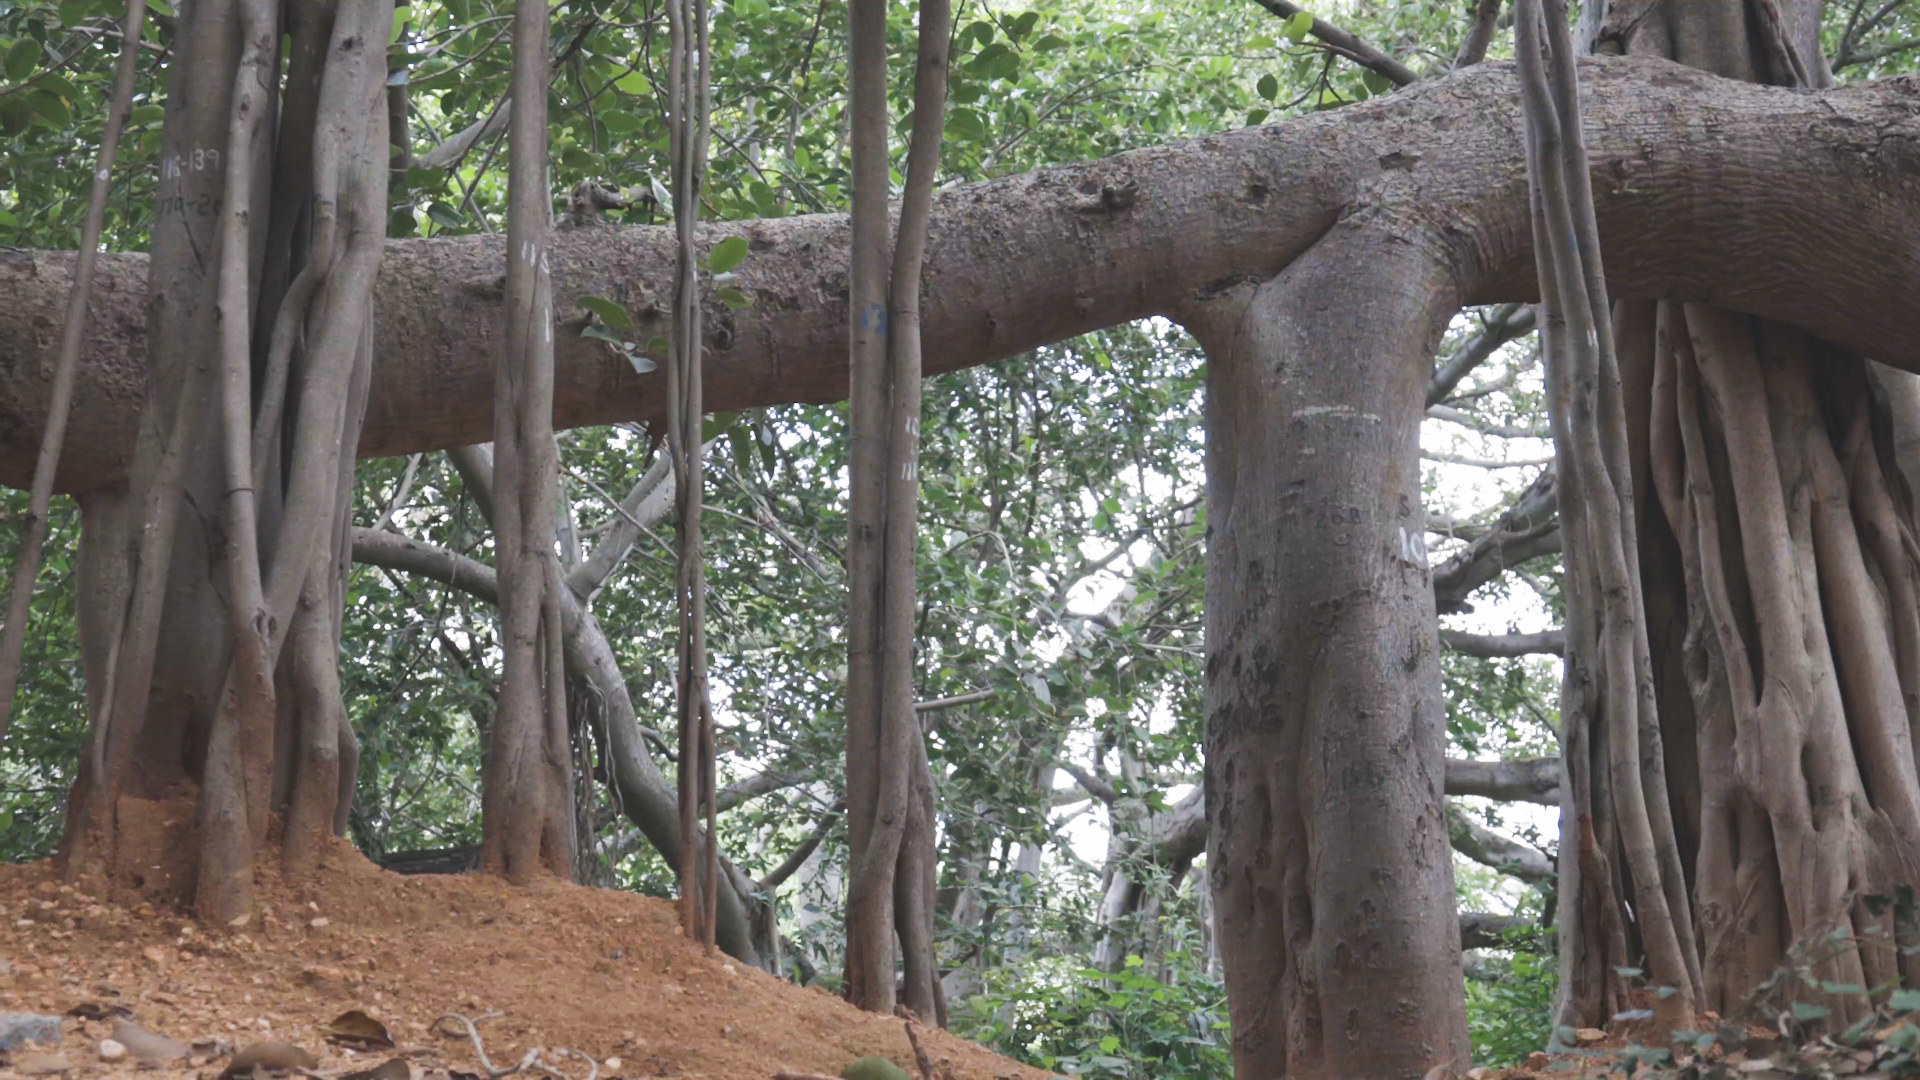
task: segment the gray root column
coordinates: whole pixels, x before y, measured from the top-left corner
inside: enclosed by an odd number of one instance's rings
[[[1226,968],[1237,1075],[1253,1077],[1399,1077],[1471,1060],[1462,1001],[1459,935],[1443,799],[1445,733],[1430,569],[1424,553],[1418,439],[1430,358],[1458,301],[1442,246],[1365,212],[1340,225],[1275,278],[1203,305],[1186,320],[1208,352],[1207,457],[1209,512],[1205,692],[1210,871]]]

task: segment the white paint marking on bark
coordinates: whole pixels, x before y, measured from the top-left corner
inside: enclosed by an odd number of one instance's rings
[[[1380,423],[1380,417],[1375,414],[1360,411],[1346,405],[1322,405],[1304,407],[1294,412],[1294,418],[1327,417],[1358,420],[1376,424]]]

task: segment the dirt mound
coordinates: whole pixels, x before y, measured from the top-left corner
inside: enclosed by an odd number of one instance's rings
[[[342,845],[316,879],[294,885],[263,881],[253,915],[240,927],[207,929],[173,912],[115,906],[57,885],[48,865],[0,866],[0,1010],[62,1013],[89,1004],[130,1009],[142,1026],[183,1041],[291,1042],[321,1055],[320,1070],[332,1074],[375,1067],[396,1052],[353,1053],[325,1042],[326,1025],[347,1010],[361,1009],[384,1023],[419,1077],[445,1068],[478,1072],[470,1043],[428,1029],[444,1013],[499,1014],[478,1025],[494,1063],[517,1062],[530,1047],[566,1048],[618,1063],[600,1076],[766,1079],[781,1069],[834,1074],[862,1055],[883,1055],[916,1072],[901,1021],[862,1013],[825,991],[798,987],[720,956],[711,960],[678,933],[672,906],[662,900],[547,881],[521,889],[481,875],[405,877],[383,871]],[[927,1048],[962,1080],[1047,1077],[963,1040],[934,1031]],[[63,1055],[78,1074],[132,1071],[132,1064],[102,1064],[97,1045],[113,1028],[110,1016],[97,1021],[68,1017]],[[225,1062],[195,1057],[171,1074],[215,1076]],[[588,1072],[583,1062],[551,1054],[546,1058],[579,1080]]]

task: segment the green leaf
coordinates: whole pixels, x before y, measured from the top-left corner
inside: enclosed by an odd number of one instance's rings
[[[991,71],[1002,58],[1010,54],[1009,48],[1004,43],[992,43],[980,50],[968,63],[969,70],[983,74],[991,74]]]
[[[646,374],[657,370],[657,364],[651,359],[637,352],[630,352],[625,354],[636,374]]]
[[[1890,1009],[1897,1012],[1907,1012],[1920,1011],[1920,989],[1909,989],[1903,988],[1894,990],[1889,997],[1887,1004]]]
[[[92,6],[90,0],[62,0],[59,9],[59,18],[62,24],[69,27],[78,25],[87,17]]]
[[[1099,1043],[1100,1048],[1103,1053],[1111,1054],[1118,1050],[1120,1045],[1120,1041],[1116,1036],[1109,1035],[1102,1038]]]
[[[642,125],[641,121],[631,113],[618,110],[609,110],[601,113],[599,118],[609,131],[619,134],[624,134],[639,130]]]
[[[1246,126],[1251,127],[1256,126],[1264,122],[1266,118],[1270,115],[1270,111],[1266,109],[1253,109],[1248,112],[1246,118]]]
[[[143,105],[132,109],[128,120],[132,124],[141,125],[159,122],[163,120],[165,111],[164,107],[157,105]]]
[[[622,330],[632,330],[633,323],[629,313],[619,304],[603,298],[591,296],[583,296],[576,300],[577,305],[595,314],[609,327]]]
[[[615,81],[614,86],[623,93],[634,95],[647,94],[651,92],[651,86],[644,73],[636,70],[628,73]]]
[[[0,131],[9,136],[16,136],[27,130],[32,121],[33,109],[26,101],[17,98],[0,98]]]
[[[158,13],[172,18],[176,14],[169,4],[164,0],[148,0],[148,5],[149,9]]]
[[[581,336],[587,338],[607,343],[624,352],[630,343],[626,341],[606,327],[596,324],[589,324],[581,329]]]
[[[969,108],[962,107],[953,109],[947,118],[946,130],[949,137],[973,143],[984,143],[987,138],[986,122],[979,112]]]
[[[1311,32],[1314,22],[1314,18],[1310,13],[1302,11],[1287,19],[1283,25],[1282,34],[1295,43],[1302,42]]]
[[[735,236],[723,240],[714,246],[708,256],[708,268],[715,274],[726,273],[739,266],[747,256],[749,249],[748,241],[742,237]]]
[[[458,210],[446,202],[437,200],[430,204],[427,210],[427,215],[431,220],[445,228],[455,228],[462,227],[465,223],[464,219]]]
[[[1066,39],[1054,34],[1049,33],[1044,35],[1032,44],[1033,49],[1040,52],[1049,52],[1064,48],[1070,44]]]
[[[18,218],[11,212],[6,210],[0,209],[0,226],[6,226],[10,227],[18,225]]]
[[[39,61],[42,51],[41,45],[31,37],[23,37],[14,43],[7,52],[5,62],[6,75],[9,80],[15,82],[24,81],[32,75]]]
[[[730,309],[738,310],[748,308],[752,306],[753,301],[738,288],[730,286],[719,288],[717,295],[721,302]]]
[[[410,8],[402,7],[396,7],[394,11],[388,44],[391,45],[399,40],[411,19],[411,13]]]
[[[1856,983],[1839,983],[1822,980],[1819,985],[1822,991],[1829,994],[1844,995],[1864,995],[1866,991],[1864,986]]]
[[[1832,1013],[1830,1008],[1806,1002],[1793,1002],[1792,1011],[1795,1018],[1804,1022],[1824,1019]]]
[[[1273,74],[1269,73],[1264,75],[1259,79],[1256,89],[1260,96],[1267,101],[1272,101],[1276,99],[1279,91],[1279,86],[1277,78]]]
[[[429,191],[438,190],[444,186],[446,178],[445,170],[433,169],[415,165],[409,168],[406,173],[407,186],[416,191]]]
[[[1389,92],[1394,86],[1393,82],[1385,76],[1371,69],[1366,69],[1362,75],[1362,81],[1370,93],[1377,95]]]
[[[32,108],[56,128],[66,128],[71,122],[71,113],[66,104],[57,93],[43,90],[33,93],[31,100]]]
[[[1027,11],[1016,18],[1008,30],[1009,37],[1017,40],[1024,39],[1032,30],[1039,18],[1039,13],[1035,11]]]

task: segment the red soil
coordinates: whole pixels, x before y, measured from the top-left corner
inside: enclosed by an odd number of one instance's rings
[[[478,1026],[494,1064],[518,1062],[529,1047],[568,1048],[607,1063],[600,1076],[766,1079],[782,1069],[837,1075],[850,1060],[878,1053],[917,1073],[901,1021],[860,1012],[825,991],[797,986],[703,951],[680,936],[669,902],[548,881],[522,888],[482,875],[405,877],[382,871],[343,845],[314,879],[296,884],[262,881],[253,915],[242,927],[206,929],[173,912],[117,906],[58,885],[48,865],[0,866],[0,1011],[63,1013],[86,1002],[131,1009],[140,1025],[180,1040],[283,1041],[314,1051],[328,1074],[371,1068],[397,1054],[409,1057],[413,1078],[477,1069],[469,1041],[428,1030],[443,1013],[500,1014]],[[933,1059],[946,1059],[958,1080],[1038,1080],[1048,1075],[936,1031],[925,1037]],[[64,1056],[75,1074],[133,1073],[133,1064],[104,1065],[97,1051],[112,1022],[67,1018]],[[326,1024],[353,1008],[385,1023],[399,1050],[352,1053],[324,1041]],[[225,1062],[198,1058],[145,1076],[216,1076]],[[588,1072],[580,1058],[549,1052],[545,1059],[579,1080]]]

